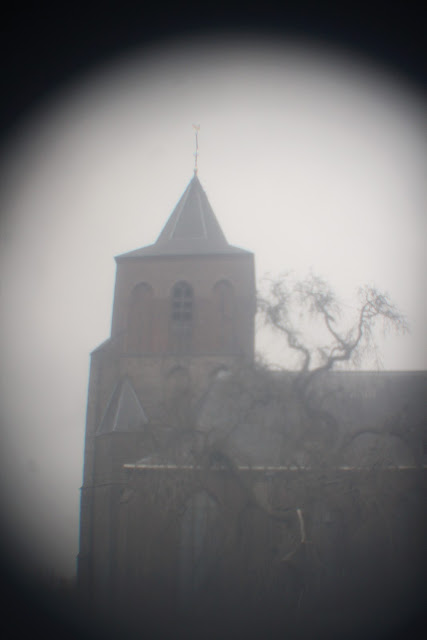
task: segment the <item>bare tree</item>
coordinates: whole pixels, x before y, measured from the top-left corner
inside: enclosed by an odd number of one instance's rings
[[[314,409],[310,394],[312,383],[320,374],[332,370],[343,363],[359,365],[366,354],[378,356],[375,338],[375,331],[380,324],[385,333],[391,330],[404,334],[410,329],[405,317],[391,300],[389,295],[372,286],[365,285],[358,290],[357,295],[358,303],[350,318],[343,319],[346,310],[331,286],[322,278],[312,273],[303,280],[294,280],[289,273],[276,278],[265,278],[264,292],[258,297],[258,309],[262,320],[265,325],[284,337],[288,348],[299,355],[299,373],[295,382],[300,397],[309,413],[313,414]],[[318,406],[316,412],[317,418],[323,417]],[[332,418],[324,413],[323,418],[328,421]],[[313,343],[313,336],[319,340],[319,344]]]
[[[223,528],[212,529],[212,536],[198,542],[200,549],[206,541],[207,553],[215,557],[209,564],[219,577],[215,596],[230,592],[230,598],[246,589],[244,597],[256,607],[260,597],[287,621],[294,620],[296,627],[316,607],[322,593],[351,593],[352,582],[339,573],[341,566],[353,571],[352,557],[360,549],[389,550],[388,567],[407,567],[396,551],[395,533],[398,529],[390,516],[415,484],[412,478],[387,478],[377,468],[351,473],[340,472],[334,454],[339,457],[340,443],[333,447],[325,439],[325,425],[340,434],[337,415],[325,401],[328,391],[313,383],[342,363],[357,364],[365,354],[375,350],[375,329],[381,323],[386,330],[408,331],[407,321],[387,295],[372,287],[362,287],[358,293],[358,305],[349,323],[348,314],[329,285],[321,278],[311,275],[299,283],[286,276],[267,281],[266,291],[258,300],[261,319],[284,339],[287,346],[298,355],[298,370],[291,375],[276,375],[263,364],[239,366],[224,379],[218,379],[210,390],[212,405],[205,422],[199,411],[199,399],[189,392],[184,396],[181,386],[170,398],[170,413],[175,416],[177,427],[160,459],[177,463],[172,482],[160,476],[141,494],[155,506],[163,504],[163,517],[158,520],[147,518],[147,509],[142,509],[155,541],[191,520],[182,516],[187,513],[198,523],[209,520],[208,516],[217,509],[223,519]],[[285,458],[276,467],[278,471],[257,470],[238,448],[240,427],[258,424],[260,437],[266,437],[273,421],[280,433]],[[299,465],[297,454],[302,446],[309,452],[298,473],[286,473],[286,466],[294,455],[293,469]],[[359,431],[353,431],[343,444],[348,445],[363,431],[383,433],[384,429],[362,425]],[[392,420],[388,434],[397,428]],[[233,574],[239,580],[234,587]]]
[[[360,288],[358,292],[358,305],[354,318],[349,327],[339,327],[343,312],[343,307],[330,285],[322,278],[311,273],[305,280],[294,281],[288,273],[274,279],[265,279],[267,286],[266,291],[258,297],[258,308],[264,323],[286,338],[288,347],[300,354],[301,371],[308,381],[323,371],[331,370],[338,364],[344,362],[359,364],[364,353],[376,349],[374,332],[375,326],[381,323],[385,332],[391,329],[401,333],[407,332],[409,328],[405,317],[391,300],[388,294],[368,285]],[[301,334],[301,321],[308,318],[321,327],[329,340],[326,344],[309,348],[307,337]]]

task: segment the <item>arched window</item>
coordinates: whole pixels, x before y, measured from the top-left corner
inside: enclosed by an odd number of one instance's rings
[[[203,589],[211,582],[213,573],[218,564],[219,550],[221,535],[221,522],[217,502],[205,491],[200,491],[191,497],[181,518],[180,572],[181,602],[185,605],[190,605],[195,596],[201,596]]]
[[[132,353],[146,353],[152,351],[152,313],[153,291],[151,287],[146,283],[140,283],[134,287],[131,293],[128,314],[126,345],[126,351]]]
[[[193,291],[190,285],[185,282],[179,282],[174,285],[172,293],[172,320],[174,325],[179,326],[191,326],[193,315]]]
[[[228,281],[223,280],[216,283],[213,289],[214,304],[216,343],[217,348],[221,351],[233,351],[235,348],[235,296],[233,287]]]
[[[194,311],[194,299],[193,290],[190,284],[182,281],[175,284],[172,290],[171,303],[171,321],[172,347],[175,352],[184,353],[190,351],[191,339]]]

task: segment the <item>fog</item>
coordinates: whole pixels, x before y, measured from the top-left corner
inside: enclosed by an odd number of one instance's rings
[[[200,124],[198,175],[229,242],[255,252],[257,276],[291,270],[303,276],[309,268],[326,277],[349,304],[355,287],[372,282],[387,291],[410,320],[411,335],[380,340],[384,369],[426,369],[427,363],[425,328],[427,322],[425,184],[426,152],[424,104],[401,79],[346,53],[295,41],[287,45],[271,41],[195,40],[122,58],[63,90],[24,124],[2,160],[1,208],[2,376],[2,506],[9,531],[25,550],[22,560],[58,574],[73,575],[78,547],[78,504],[81,479],[89,352],[109,336],[115,268],[114,256],[153,242],[192,176],[194,161],[194,123]],[[272,363],[289,366],[270,337],[259,335],[257,349]]]

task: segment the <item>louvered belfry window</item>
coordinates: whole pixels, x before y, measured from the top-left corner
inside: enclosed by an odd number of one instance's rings
[[[191,327],[193,316],[193,291],[190,285],[185,282],[180,282],[174,285],[172,296],[172,320],[174,327],[183,329]]]

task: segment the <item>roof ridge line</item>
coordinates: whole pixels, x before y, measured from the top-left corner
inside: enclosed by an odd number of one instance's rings
[[[174,223],[173,227],[169,236],[168,240],[172,240],[175,231],[181,216],[183,209],[184,211],[184,206],[188,198],[188,197],[192,182],[193,182],[194,178],[192,178],[182,196],[179,202],[180,208],[175,220]]]
[[[204,234],[204,236],[207,240],[208,237],[206,223],[205,217],[205,213],[204,204],[200,193],[199,190],[196,194],[197,197],[200,205],[201,216],[201,220]]]

